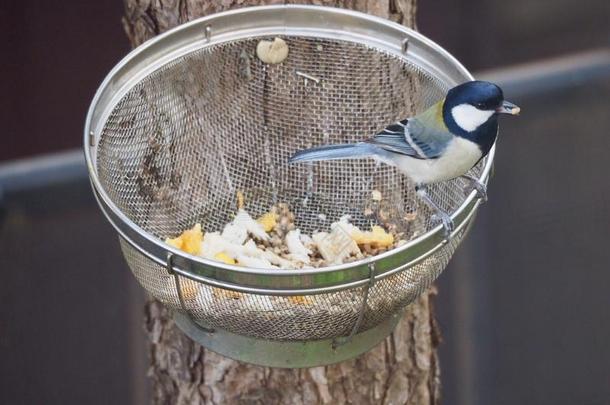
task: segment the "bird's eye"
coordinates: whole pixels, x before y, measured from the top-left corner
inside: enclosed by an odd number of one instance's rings
[[[475,106],[476,107],[480,109],[483,109],[484,108],[484,104],[482,103],[476,103]]]

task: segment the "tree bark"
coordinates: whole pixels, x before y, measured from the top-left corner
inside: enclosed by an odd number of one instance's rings
[[[416,0],[125,0],[125,16],[123,20],[123,26],[131,43],[134,47],[149,39],[178,25],[200,17],[214,13],[245,6],[279,4],[311,4],[346,8],[365,12],[392,20],[415,29]]]
[[[294,370],[267,368],[240,363],[206,350],[186,337],[175,325],[168,310],[156,300],[148,301],[145,311],[145,323],[150,341],[150,373],[153,388],[152,399],[155,404],[405,404],[413,405],[438,404],[440,400],[440,373],[437,351],[439,335],[433,314],[433,297],[436,292],[432,288],[407,308],[395,331],[383,342],[369,352],[355,359],[331,366]],[[133,47],[158,34],[190,20],[216,12],[248,5],[287,3],[306,3],[354,9],[384,17],[411,27],[415,26],[416,0],[321,0],[301,1],[259,0],[125,0],[126,9],[123,25]]]

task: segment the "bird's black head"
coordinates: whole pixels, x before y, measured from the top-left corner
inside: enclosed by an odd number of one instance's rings
[[[443,119],[445,124],[452,133],[477,143],[485,156],[488,153],[496,138],[498,126],[497,119],[498,114],[507,114],[516,115],[520,112],[517,106],[504,100],[503,92],[498,86],[492,83],[481,81],[471,81],[459,85],[449,90],[443,105]]]

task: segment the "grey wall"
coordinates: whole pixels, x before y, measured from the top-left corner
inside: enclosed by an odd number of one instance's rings
[[[117,238],[97,208],[86,178],[82,175],[69,181],[38,187],[26,187],[23,191],[5,192],[0,204],[0,270],[3,274],[0,291],[0,404],[140,404],[146,393],[145,384],[146,346],[143,331],[143,293],[127,269],[120,255]],[[85,174],[84,167],[79,172]]]

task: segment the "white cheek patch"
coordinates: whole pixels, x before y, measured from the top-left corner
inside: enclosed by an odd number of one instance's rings
[[[455,107],[451,110],[452,115],[457,125],[466,131],[471,132],[475,130],[484,123],[494,114],[494,110],[488,111],[484,110],[480,110],[469,104],[462,104]]]

